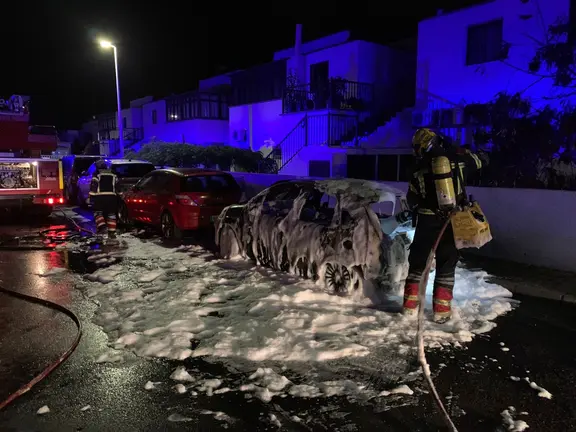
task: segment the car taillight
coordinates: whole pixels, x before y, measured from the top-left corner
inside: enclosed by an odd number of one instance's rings
[[[199,204],[191,198],[187,196],[183,195],[177,195],[176,194],[175,199],[178,204],[184,205],[195,206],[199,206]]]
[[[52,197],[51,198],[47,198],[43,199],[42,203],[49,205],[60,204],[64,204],[65,201],[63,197],[55,197],[57,198]]]

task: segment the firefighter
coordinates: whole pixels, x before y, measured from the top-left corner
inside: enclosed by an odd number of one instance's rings
[[[416,315],[418,308],[418,296],[419,284],[423,276],[428,257],[451,210],[457,206],[464,205],[467,199],[464,187],[467,175],[482,168],[483,160],[488,164],[484,153],[477,155],[464,148],[456,150],[447,146],[443,138],[428,128],[420,128],[414,134],[412,144],[417,164],[410,182],[407,200],[410,208],[413,212],[416,229],[409,255],[409,273],[405,283],[403,309],[405,315]],[[455,270],[459,257],[455,243],[452,227],[449,223],[436,249],[436,271],[433,292],[433,302],[434,320],[439,323],[444,323],[451,318],[451,304],[455,279]]]
[[[118,208],[118,199],[117,190],[118,178],[108,167],[104,160],[100,160],[95,163],[97,169],[92,179],[89,193],[93,207],[96,226],[98,234],[103,234],[107,231],[109,239],[116,239],[116,216]]]

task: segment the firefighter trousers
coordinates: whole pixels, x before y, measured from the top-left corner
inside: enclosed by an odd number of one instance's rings
[[[118,197],[115,195],[97,195],[92,197],[92,203],[94,211],[94,215],[97,231],[101,233],[106,227],[109,234],[115,233],[117,225],[116,216],[118,208]]]
[[[406,282],[404,293],[404,309],[415,310],[418,306],[418,286],[422,278],[429,254],[435,243],[445,222],[442,218],[435,215],[427,215],[419,214],[414,239],[410,247],[409,258],[409,272]],[[451,304],[455,279],[455,271],[459,256],[454,240],[454,235],[450,222],[438,244],[436,252],[436,270],[434,282],[433,301],[434,314],[436,318],[449,317],[451,313]]]

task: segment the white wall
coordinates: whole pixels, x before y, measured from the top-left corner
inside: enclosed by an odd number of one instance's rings
[[[576,192],[528,189],[482,188],[469,187],[468,191],[480,204],[490,223],[493,240],[477,252],[482,255],[561,270],[576,272],[576,219],[573,215],[576,207]],[[295,177],[286,175],[277,176],[273,175],[235,173],[235,176],[243,177],[250,186],[250,190],[257,192],[279,180]],[[386,183],[407,193],[408,184],[403,182],[388,182]]]
[[[456,103],[486,102],[491,99],[499,92],[506,91],[512,93],[523,92],[523,96],[532,98],[535,104],[545,104],[550,103],[543,97],[557,94],[558,89],[553,88],[551,81],[525,72],[537,45],[535,41],[544,41],[546,27],[561,17],[567,17],[569,9],[569,0],[550,0],[546,2],[531,0],[524,4],[519,0],[497,0],[492,2],[431,18],[420,22],[418,32],[418,68],[417,87]],[[467,29],[469,25],[479,24],[501,18],[503,19],[503,39],[512,45],[507,59],[478,65],[466,66]],[[522,16],[532,16],[526,20]]]
[[[359,65],[358,81],[378,84],[377,90],[379,98],[385,93],[384,101],[379,99],[378,103],[385,108],[398,110],[414,105],[414,85],[416,77],[416,52],[398,50],[374,43],[363,41],[354,42],[358,51]]]
[[[215,143],[228,143],[228,121],[224,120],[213,120],[199,119],[170,122],[166,122],[166,105],[164,100],[159,100],[142,106],[142,111],[144,142],[148,141],[154,137],[158,140],[170,142],[183,142],[201,145]],[[152,111],[156,109],[157,117],[157,124],[152,123]]]
[[[468,187],[467,191],[479,202],[490,223],[493,240],[477,252],[482,255],[534,265],[569,271],[576,272],[576,219],[573,215],[576,208],[576,192],[532,189],[484,188]],[[389,183],[406,192],[408,183]]]
[[[310,65],[325,61],[329,61],[329,77],[340,77],[352,81],[359,81],[359,72],[361,68],[359,53],[359,47],[357,42],[350,42],[304,55],[305,78],[307,83],[310,82]],[[288,62],[288,68],[292,67],[293,60]]]
[[[228,141],[231,145],[243,148],[250,148],[255,151],[262,150],[265,154],[270,151],[274,144],[278,144],[298,123],[304,117],[304,113],[297,113],[282,115],[282,100],[271,101],[239,106],[234,106],[229,108],[229,134]],[[233,135],[235,130],[238,132],[238,137],[242,139],[245,131],[246,141],[235,141]]]
[[[304,147],[280,172],[282,175],[299,176],[309,176],[309,161],[329,161],[331,165],[331,176],[342,176],[342,168],[345,176],[346,164],[346,149],[322,146],[312,146],[308,147]],[[344,155],[343,162],[341,157],[340,159],[338,155]]]

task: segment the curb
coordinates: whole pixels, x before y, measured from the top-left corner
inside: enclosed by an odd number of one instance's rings
[[[513,283],[501,283],[504,281],[511,281],[510,279],[504,278],[499,278],[498,276],[490,275],[489,279],[490,279],[512,292],[514,295],[518,294],[533,297],[557,301],[569,304],[576,304],[576,295],[574,294],[551,290],[547,288],[536,286],[528,286],[511,282]]]

